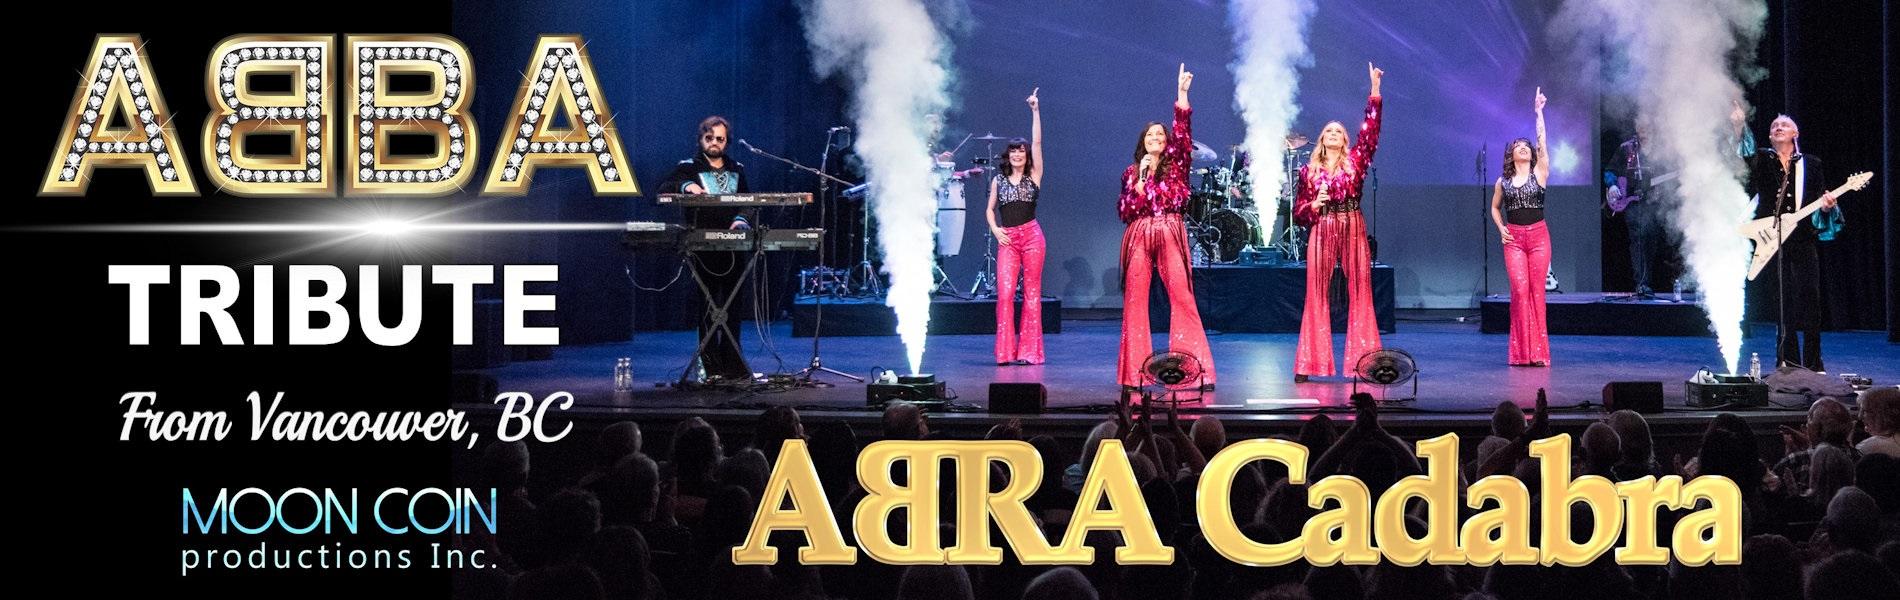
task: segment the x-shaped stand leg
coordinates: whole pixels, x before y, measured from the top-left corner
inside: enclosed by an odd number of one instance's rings
[[[692,270],[694,279],[707,305],[707,312],[704,318],[712,324],[702,333],[693,356],[697,359],[702,357],[714,336],[722,332],[730,339],[738,339],[729,324],[729,308],[743,289],[745,283],[762,253],[762,247],[755,243],[735,284],[723,300],[717,299],[698,268]],[[682,382],[691,377],[690,372],[682,374]],[[693,256],[692,260],[703,266],[698,256]]]

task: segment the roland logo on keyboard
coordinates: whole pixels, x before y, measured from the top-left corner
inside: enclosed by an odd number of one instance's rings
[[[743,241],[748,239],[748,233],[744,231],[724,230],[704,230],[704,239],[714,241],[732,240],[735,241]]]

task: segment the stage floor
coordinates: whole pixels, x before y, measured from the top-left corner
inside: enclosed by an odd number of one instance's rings
[[[1506,367],[1506,335],[1481,333],[1475,317],[1462,322],[1408,319],[1399,333],[1383,335],[1384,345],[1413,353],[1421,369],[1418,399],[1407,407],[1394,407],[1395,416],[1419,426],[1458,424],[1476,427],[1500,400],[1530,406],[1539,387],[1548,389],[1553,407],[1600,403],[1603,384],[1610,381],[1663,381],[1668,412],[1655,419],[1701,422],[1709,413],[1684,407],[1682,382],[1700,367],[1720,365],[1713,337],[1552,336],[1554,364],[1547,368]],[[853,420],[866,418],[864,386],[828,374],[818,378],[838,385],[764,392],[684,391],[659,384],[676,380],[697,340],[690,331],[637,333],[631,342],[557,348],[551,360],[514,363],[477,372],[494,377],[500,390],[546,394],[561,390],[575,394],[581,413],[650,415],[660,419],[699,415],[737,420],[771,403],[796,406],[805,412],[840,411]],[[991,335],[932,335],[923,365],[953,389],[956,404],[983,412],[990,382],[1041,382],[1047,386],[1052,417],[1098,420],[1095,411],[1116,401],[1115,366],[1120,322],[1111,320],[1070,320],[1063,323],[1063,333],[1046,336],[1047,365],[1000,367],[994,364]],[[1210,336],[1219,377],[1218,390],[1190,407],[1237,418],[1270,421],[1299,420],[1317,410],[1344,408],[1353,386],[1349,377],[1314,378],[1310,383],[1294,384],[1291,371],[1297,334],[1233,333]],[[1896,348],[1877,332],[1839,332],[1824,336],[1828,364],[1837,371],[1859,373],[1885,385],[1900,380]],[[863,376],[880,367],[902,370],[904,351],[897,337],[825,338],[822,347],[825,366]],[[745,325],[743,342],[755,372],[795,371],[803,367],[813,351],[810,338],[791,338],[788,321],[769,327],[782,363],[775,359],[750,322]],[[614,395],[610,378],[617,357],[633,357],[636,386],[632,394]],[[1760,325],[1746,341],[1743,356],[1760,351],[1764,363],[1772,363],[1772,328]],[[1749,411],[1771,422],[1799,421],[1799,411]],[[1572,411],[1570,419],[1594,418],[1595,409]],[[1389,391],[1392,398],[1410,395],[1410,384]],[[1335,336],[1335,352],[1343,348],[1343,336]]]

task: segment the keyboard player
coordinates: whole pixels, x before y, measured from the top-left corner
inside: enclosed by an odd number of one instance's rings
[[[697,152],[692,158],[680,161],[659,188],[662,193],[711,194],[750,193],[743,165],[727,155],[726,151],[732,138],[731,125],[725,118],[715,115],[703,119],[698,128]],[[745,382],[752,379],[752,373],[744,358],[738,338],[712,330],[708,312],[703,307],[699,333],[704,336],[711,332],[712,336],[697,360],[707,379],[719,379],[728,382]],[[745,257],[742,252],[694,252],[693,267],[709,288],[714,298],[724,299],[740,285]],[[750,229],[741,208],[721,207],[686,208],[692,228],[715,228]],[[696,373],[690,370],[686,378],[695,378]]]

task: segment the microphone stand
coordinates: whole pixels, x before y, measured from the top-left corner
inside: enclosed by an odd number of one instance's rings
[[[1480,203],[1482,284],[1483,293],[1480,299],[1480,308],[1484,299],[1489,297],[1489,236],[1487,226],[1489,211],[1488,199],[1485,193],[1485,180],[1488,176],[1487,167],[1485,160],[1488,154],[1488,141],[1481,149],[1475,160],[1475,170],[1477,179]]]
[[[1370,238],[1369,265],[1377,265],[1377,236],[1379,220],[1378,215],[1378,200],[1379,181],[1376,166],[1368,166],[1368,176],[1372,191],[1372,233]]]
[[[856,184],[831,175],[819,169],[808,166],[798,162],[754,147],[742,138],[739,143],[753,153],[784,163],[793,169],[805,171],[819,177],[820,191],[828,191],[831,181],[846,186],[852,186]]]
[[[820,354],[820,344],[822,337],[822,320],[824,300],[820,297],[815,303],[815,317],[812,355],[807,367],[794,374],[795,379],[801,386],[815,386],[819,384],[812,379],[819,371],[846,378],[858,383],[866,381],[861,377],[823,366]],[[742,138],[739,143],[755,154],[781,162],[797,170],[801,170],[818,176],[820,207],[820,222],[823,223],[825,211],[822,201],[828,193],[831,183],[835,182],[848,187],[854,184],[826,173],[822,170],[810,167],[793,160],[758,149]],[[824,236],[819,235],[819,252],[821,267],[823,262]],[[830,135],[828,132],[826,154],[827,161],[830,144]]]
[[[1773,258],[1777,264],[1776,285],[1777,298],[1776,353],[1776,367],[1787,363],[1781,355],[1781,351],[1792,333],[1787,324],[1786,302],[1789,292],[1786,286],[1786,259],[1790,255],[1786,250],[1787,234],[1785,230],[1784,208],[1792,208],[1788,196],[1791,196],[1789,178],[1793,175],[1785,170],[1774,209],[1777,239],[1783,240],[1779,255]],[[1795,169],[1800,158],[1798,153],[1789,160],[1789,170]],[[1796,339],[1796,356],[1800,357],[1799,351],[1800,345]],[[1805,368],[1805,361],[1797,358],[1796,362]]]

